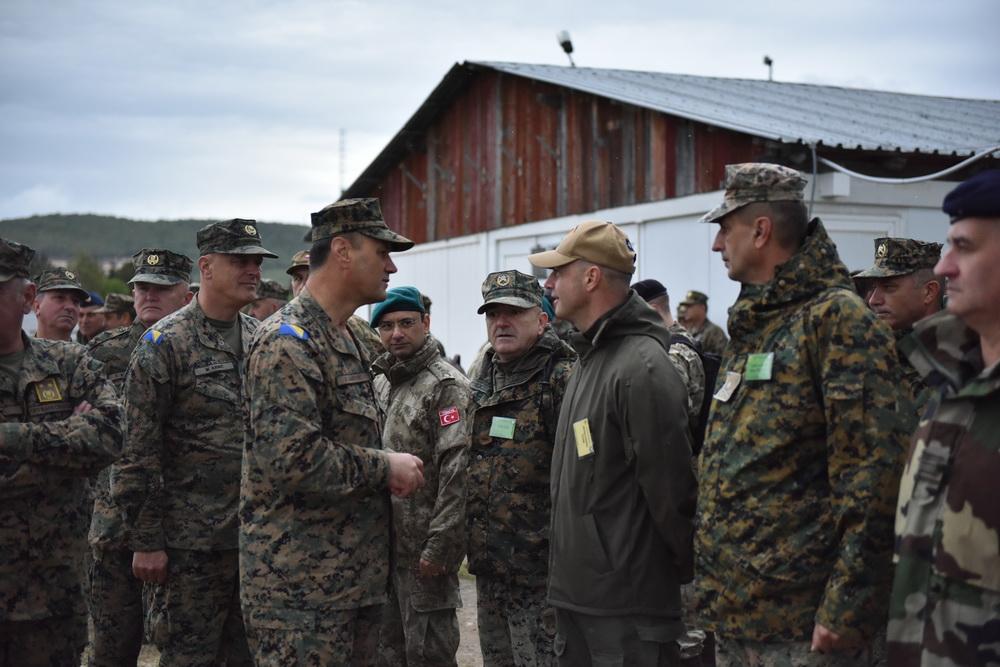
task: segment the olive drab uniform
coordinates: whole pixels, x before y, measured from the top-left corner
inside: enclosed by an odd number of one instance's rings
[[[1000,507],[996,493],[996,482],[1000,477],[1000,364],[984,369],[979,336],[954,315],[939,313],[917,323],[913,336],[901,343],[912,364],[934,390],[913,440],[899,489],[896,528],[895,576],[890,604],[888,630],[888,657],[890,666],[1000,664],[1000,553],[997,546],[1000,533]]]
[[[87,479],[112,462],[120,452],[122,432],[122,409],[111,384],[104,378],[100,362],[84,357],[85,348],[76,344],[29,338],[22,334],[24,350],[20,360],[0,365],[0,599],[0,663],[12,665],[42,664],[77,665],[86,640],[86,612],[81,584],[84,574],[81,570],[91,509]],[[83,400],[93,407],[86,413],[74,414],[73,409]]]
[[[499,363],[492,348],[486,351],[481,372],[471,380],[476,403],[469,456],[467,517],[469,571],[477,576],[480,639],[485,665],[545,665],[554,662],[552,647],[555,628],[545,601],[548,564],[550,507],[550,471],[558,412],[576,354],[549,327],[537,342],[522,358],[505,364]]]
[[[348,327],[337,327],[305,287],[299,295],[260,326],[250,351],[247,384],[250,425],[243,462],[240,516],[241,597],[257,665],[319,664],[374,665],[379,621],[389,579],[391,509],[388,491],[389,462],[382,448],[380,417],[368,368]]]
[[[710,417],[710,428],[700,461],[699,529],[695,541],[699,606],[709,628],[718,632],[722,649],[727,638],[776,648],[804,645],[806,652],[816,622],[864,646],[884,623],[890,570],[892,505],[905,436],[895,390],[899,377],[891,335],[855,293],[849,276],[821,222],[814,220],[802,247],[763,285],[744,284],[739,298],[730,311],[729,330],[733,337],[724,355]]]
[[[98,474],[94,488],[94,506],[88,539],[93,555],[89,581],[90,608],[94,629],[90,663],[94,667],[134,664],[140,651],[143,637],[143,583],[132,574],[132,551],[128,546],[120,511],[111,498],[110,479],[112,466],[107,466]],[[105,376],[120,396],[124,393],[125,378],[131,354],[146,329],[138,320],[131,325],[101,333],[90,342],[87,355],[103,363]]]
[[[130,362],[125,391],[125,407],[129,429],[121,461],[112,470],[112,501],[121,509],[131,550],[146,552],[166,550],[169,559],[167,582],[156,589],[156,605],[164,611],[163,626],[152,628],[167,664],[211,664],[217,652],[227,653],[235,665],[249,661],[238,596],[237,517],[241,456],[245,425],[242,379],[247,346],[258,321],[240,313],[234,326],[240,329],[241,349],[233,350],[194,300],[186,306],[163,319],[143,334]]]
[[[469,441],[471,392],[468,379],[441,356],[437,339],[430,335],[411,359],[397,360],[388,352],[374,363],[376,396],[386,416],[383,440],[386,449],[413,454],[423,461],[425,486],[406,498],[392,497],[394,571],[392,575],[393,594],[384,609],[378,663],[387,667],[406,665],[410,667],[454,665],[460,637],[456,608],[461,606],[458,571],[465,553],[465,482]],[[445,575],[430,577],[416,575],[420,559],[445,567]]]
[[[702,348],[705,352],[721,355],[725,349],[728,339],[723,329],[706,318],[702,327],[696,331],[690,332],[694,339],[701,344]]]

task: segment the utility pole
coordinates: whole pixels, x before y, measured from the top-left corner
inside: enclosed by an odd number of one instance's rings
[[[768,67],[768,80],[769,82],[773,81],[773,60],[770,56],[766,55],[763,58],[763,64]]]
[[[341,198],[346,189],[345,181],[346,161],[346,128],[339,128],[339,135],[338,147],[339,153],[339,164],[338,168],[339,184]]]

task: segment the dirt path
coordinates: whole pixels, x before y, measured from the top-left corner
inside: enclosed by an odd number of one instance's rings
[[[475,580],[472,576],[463,574],[460,578],[460,584],[463,606],[458,612],[458,617],[461,634],[461,641],[457,656],[458,667],[482,667],[483,663],[479,644],[476,613],[476,595]],[[138,667],[157,667],[159,654],[152,645],[145,645],[138,661]],[[88,664],[85,659],[83,665]]]

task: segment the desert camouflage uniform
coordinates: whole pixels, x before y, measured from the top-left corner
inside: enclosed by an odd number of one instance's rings
[[[668,357],[674,367],[679,373],[688,392],[688,406],[689,422],[696,424],[701,413],[701,409],[704,398],[706,380],[703,362],[693,346],[678,342],[671,344],[668,350]],[[667,329],[672,337],[682,337],[694,344],[694,339],[686,329],[675,321]]]
[[[374,364],[376,396],[386,416],[383,443],[386,449],[413,454],[423,461],[425,485],[407,498],[392,498],[394,536],[392,585],[394,592],[384,610],[378,664],[387,666],[454,665],[460,637],[455,609],[462,606],[457,573],[465,553],[465,480],[469,439],[471,394],[468,380],[440,355],[438,341],[431,335],[409,360],[398,361],[388,352]],[[420,559],[445,567],[445,575],[426,578],[416,575]]]
[[[766,285],[744,285],[739,299],[730,311],[729,329],[733,337],[723,358],[718,388],[730,373],[740,381],[727,400],[713,400],[709,431],[700,462],[699,529],[695,539],[699,606],[708,627],[720,635],[720,646],[751,645],[775,652],[764,659],[779,661],[787,652],[805,654],[816,622],[867,650],[867,643],[884,622],[890,570],[892,501],[905,438],[896,399],[899,378],[891,335],[855,293],[848,273],[820,221],[814,220],[804,244]],[[747,380],[748,357],[753,353],[773,354],[771,379]],[[844,656],[812,656],[817,660],[841,660]]]
[[[161,664],[215,665],[216,655],[228,656],[229,664],[250,663],[238,598],[237,519],[241,455],[246,422],[242,381],[246,351],[258,321],[246,315],[238,314],[242,351],[233,351],[195,300],[158,322],[143,335],[132,356],[126,381],[125,403],[128,432],[122,459],[112,470],[112,502],[120,508],[132,551],[168,551],[168,581],[155,589],[153,607],[164,610],[164,626],[152,628],[162,651]]]
[[[953,315],[941,312],[916,324],[914,335],[902,343],[914,365],[936,390],[927,407],[926,416],[915,435],[900,486],[896,522],[896,569],[888,617],[889,664],[893,666],[928,665],[1000,665],[1000,506],[995,485],[1000,477],[1000,364],[984,370],[979,336]]]
[[[477,576],[479,638],[486,667],[515,664],[520,666],[553,665],[554,616],[545,603],[549,540],[551,458],[558,414],[563,394],[576,354],[547,327],[538,342],[521,359],[505,364],[498,363],[492,348],[487,350],[481,372],[471,380],[476,403],[469,459],[467,519],[469,571]],[[491,437],[490,432],[494,417],[516,419],[514,438]]]
[[[728,339],[723,329],[706,318],[702,327],[698,330],[689,332],[696,341],[700,343],[704,352],[718,355],[722,355],[728,342]]]
[[[247,382],[250,424],[243,464],[240,516],[241,599],[258,665],[316,664],[374,665],[381,608],[386,600],[390,552],[389,463],[382,449],[380,418],[368,369],[362,361],[358,343],[345,329],[337,327],[305,287],[299,295],[259,327],[250,352]]]
[[[81,585],[84,575],[80,568],[86,548],[87,528],[91,513],[87,478],[109,464],[120,452],[123,425],[121,408],[112,386],[103,377],[100,363],[84,357],[85,348],[76,344],[29,338],[22,333],[24,355],[17,379],[0,370],[0,604],[0,665],[76,665],[86,641],[86,613]],[[92,405],[92,411],[74,415],[72,410],[84,399]]]
[[[110,478],[112,466],[107,466],[99,473],[94,488],[94,509],[90,524],[89,541],[93,555],[89,576],[90,611],[94,627],[89,664],[94,667],[134,664],[141,648],[143,636],[143,582],[134,576],[132,570],[132,552],[127,543],[120,511],[111,499]],[[129,327],[122,327],[101,333],[90,342],[87,355],[103,363],[105,376],[121,397],[124,392],[125,377],[131,355],[146,327],[137,320]]]

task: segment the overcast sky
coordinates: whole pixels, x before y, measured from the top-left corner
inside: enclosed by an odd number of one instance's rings
[[[0,15],[0,218],[57,212],[92,212],[150,219],[188,217],[251,217],[270,221],[307,222],[309,213],[336,199],[341,182],[348,186],[405,122],[455,62],[485,60],[567,64],[554,36],[560,28],[571,31],[577,65],[734,77],[765,78],[764,53],[775,59],[775,79],[938,95],[1000,99],[1000,3],[996,0],[837,0],[822,2],[772,0],[507,2],[279,0],[137,2],[133,0],[1,0]],[[339,174],[339,128],[346,129],[346,170]]]

